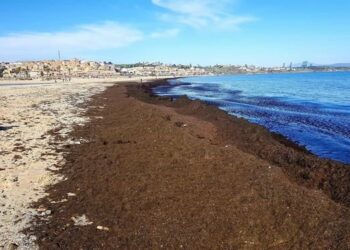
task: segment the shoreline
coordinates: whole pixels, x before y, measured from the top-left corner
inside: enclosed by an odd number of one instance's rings
[[[38,85],[43,84],[41,85],[50,84],[73,84],[94,83],[116,83],[121,82],[119,83],[128,82],[140,82],[141,80],[146,81],[151,81],[157,79],[170,79],[175,77],[169,76],[158,76],[160,77],[147,76],[143,77],[139,76],[134,77],[120,76],[122,77],[104,78],[72,78],[71,81],[53,80],[43,80],[39,79],[29,80],[5,80],[0,78],[0,87],[12,84],[16,86],[25,86]]]
[[[289,139],[285,136],[279,133],[270,131],[266,128],[258,124],[254,123],[251,122],[244,118],[239,118],[233,115],[229,114],[225,111],[220,109],[214,105],[211,104],[201,100],[194,100],[202,103],[205,105],[216,107],[218,109],[224,112],[228,115],[236,118],[246,120],[249,124],[256,125],[263,128],[268,130],[270,134],[272,134],[274,138],[286,146],[308,154],[313,155],[321,159],[333,161],[339,163],[343,165],[350,165],[330,159],[325,159],[318,156],[309,151],[305,146],[297,144],[297,143]],[[168,79],[164,79],[156,80],[147,84],[144,88],[145,92],[149,94],[152,97],[164,99],[173,102],[175,98],[164,96],[160,96],[156,94],[153,90],[155,88],[159,86],[166,86],[170,85],[169,80],[176,80],[181,78],[170,78]],[[182,97],[189,99],[186,95]],[[184,84],[183,82],[179,85]]]
[[[117,248],[135,247],[168,248],[212,248],[219,245],[224,248],[312,247],[318,248],[350,247],[350,196],[350,170],[345,165],[328,160],[319,159],[287,140],[271,133],[262,127],[232,116],[223,111],[199,101],[192,101],[184,97],[174,102],[167,98],[154,96],[149,92],[154,84],[165,84],[165,79],[144,84],[114,85],[92,99],[86,114],[90,121],[86,126],[76,128],[71,135],[73,140],[81,138],[85,143],[71,145],[64,149],[66,164],[54,172],[65,176],[64,180],[48,188],[48,195],[33,206],[40,207],[45,211],[50,210],[50,216],[36,216],[36,226],[26,232],[36,235],[40,247],[44,249],[60,246],[67,249],[112,247]]]
[[[205,82],[214,82],[221,81],[226,82],[235,81],[233,76],[227,80],[219,78],[214,81],[209,78],[197,79],[182,80],[170,81],[170,85],[155,87],[153,94],[165,97],[170,97],[177,98],[187,94],[185,89],[194,87],[194,93],[187,93],[190,99],[198,99],[210,105],[214,105],[225,111],[232,110],[231,115],[238,117],[242,117],[252,123],[261,125],[277,136],[283,136],[287,141],[292,142],[307,151],[323,159],[329,159],[350,166],[349,150],[348,143],[347,130],[345,125],[347,121],[348,107],[345,100],[339,99],[331,99],[325,102],[304,98],[294,96],[293,102],[288,98],[267,96],[260,92],[257,96],[251,93],[247,95],[242,94],[242,86],[238,82],[239,87],[229,89],[238,94],[231,97],[233,99],[228,101],[227,97],[220,97],[224,94],[218,93],[219,97],[214,97],[215,93],[211,86],[206,86]],[[302,118],[295,119],[289,113],[290,109],[298,116],[305,116],[309,122],[304,122]],[[294,124],[294,131],[283,125],[286,119]],[[202,90],[196,90],[196,86],[197,80],[199,80]],[[256,105],[256,107],[248,108],[243,108],[239,105]],[[204,92],[214,94],[210,99],[207,95],[201,96]],[[345,119],[338,121],[337,119],[338,114],[342,114]],[[231,100],[234,107],[238,106],[237,116],[235,108],[231,108]],[[325,122],[324,116],[328,118],[329,122]],[[279,117],[280,121],[275,118],[268,118],[266,117]],[[273,104],[266,105],[265,102],[272,102]],[[303,108],[304,102],[309,104]],[[310,113],[311,107],[316,108]],[[305,128],[309,133],[302,132]],[[246,101],[245,97],[251,101]],[[333,127],[338,129],[328,129]],[[296,93],[290,93],[291,96]],[[322,98],[325,98],[323,93]],[[277,111],[270,111],[273,109]]]
[[[239,118],[213,105],[200,100],[191,100],[186,96],[180,97],[180,101],[174,101],[172,97],[164,97],[158,96],[152,91],[155,87],[169,84],[168,79],[163,79],[140,85],[143,91],[146,95],[140,95],[136,96],[141,100],[147,102],[154,103],[152,99],[146,97],[148,94],[151,98],[161,100],[156,104],[173,106],[180,110],[187,105],[194,105],[199,110],[183,111],[178,111],[182,114],[190,115],[203,120],[213,123],[221,133],[221,137],[232,137],[226,140],[226,143],[232,143],[232,140],[238,139],[250,145],[238,145],[238,148],[245,152],[256,155],[260,158],[280,167],[294,180],[300,184],[309,187],[322,190],[337,202],[344,204],[350,208],[350,169],[350,165],[342,162],[331,159],[322,158],[309,151],[305,147],[294,142],[283,135],[269,130],[261,125],[253,123],[244,118]],[[237,128],[236,122],[241,127],[242,133],[247,135],[237,137],[237,131],[233,132],[228,127]],[[254,133],[261,134],[252,136],[249,133],[244,127],[251,129]],[[256,149],[250,146],[260,144]],[[205,112],[212,113],[210,116]],[[296,165],[300,169],[295,169]],[[175,104],[179,102],[183,104]],[[342,190],[340,194],[338,190]]]
[[[69,81],[64,81],[64,83],[99,83],[106,82],[104,83],[122,82],[139,81],[142,79],[147,81],[167,79],[171,79],[193,77],[199,77],[204,76],[208,77],[213,76],[219,76],[242,75],[255,75],[259,74],[263,75],[270,74],[289,74],[312,73],[324,73],[345,72],[349,72],[350,70],[326,71],[296,71],[274,72],[240,72],[224,74],[215,74],[199,75],[177,76],[130,76],[132,77],[124,76],[104,78],[73,78]],[[22,85],[31,84],[46,84],[63,83],[62,79],[52,80],[46,80],[38,79],[26,80],[8,79],[4,79],[0,78],[0,86],[10,84]]]

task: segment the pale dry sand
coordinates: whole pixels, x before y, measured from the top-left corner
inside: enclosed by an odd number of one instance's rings
[[[49,170],[60,166],[65,162],[62,153],[58,153],[57,149],[67,144],[78,143],[84,143],[80,141],[70,141],[68,134],[72,129],[74,125],[82,125],[88,121],[83,115],[85,110],[78,105],[85,102],[93,95],[102,92],[117,79],[101,79],[97,81],[83,80],[75,80],[70,83],[46,84],[34,85],[35,81],[27,82],[9,82],[0,84],[0,249],[36,249],[35,238],[21,233],[23,229],[31,226],[31,221],[34,215],[50,216],[50,211],[45,209],[37,211],[30,208],[31,203],[45,196],[44,187],[59,181],[62,177],[53,175]],[[60,142],[47,132],[54,129],[59,129],[59,133],[63,138]],[[133,80],[138,82],[139,79],[122,78],[117,81]],[[7,83],[15,83],[15,86],[8,86]]]
[[[172,78],[173,76],[152,77],[131,77],[119,76],[121,77],[107,78],[73,78],[68,82],[71,83],[88,83],[105,82],[103,83],[120,82],[134,81],[138,82],[143,81],[158,79]],[[49,84],[62,83],[62,80],[56,80],[58,81],[52,80],[21,80],[6,80],[0,79],[0,86],[5,85],[11,84],[15,85],[40,84]]]

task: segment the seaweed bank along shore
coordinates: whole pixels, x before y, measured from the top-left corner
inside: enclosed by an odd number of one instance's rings
[[[115,85],[90,99],[86,113],[89,123],[75,128],[70,135],[72,141],[83,140],[64,149],[64,163],[57,172],[65,178],[46,189],[49,195],[33,205],[51,214],[35,217],[35,225],[25,232],[30,235],[35,235],[40,249],[161,249],[212,249],[216,248],[229,249],[350,249],[350,174],[349,167],[336,162],[320,159],[280,136],[271,133],[262,127],[232,116],[212,106],[183,97],[174,102],[166,98],[154,97],[151,92],[152,86],[167,83],[160,81],[148,84]]]
[[[117,81],[116,79],[74,79],[69,83],[54,83],[54,81],[41,82],[38,84],[33,81],[0,81],[0,249],[5,249],[13,247],[23,249],[32,249],[36,248],[34,237],[28,237],[20,231],[29,226],[34,215],[50,214],[50,211],[44,211],[30,208],[30,204],[45,196],[45,187],[61,180],[62,176],[52,174],[51,170],[55,170],[65,162],[64,156],[60,149],[66,145],[81,143],[80,139],[73,141],[68,137],[74,126],[82,126],[90,119],[83,115],[87,107],[83,105],[94,95],[100,93]],[[119,78],[119,81],[132,80],[140,82],[140,78]]]

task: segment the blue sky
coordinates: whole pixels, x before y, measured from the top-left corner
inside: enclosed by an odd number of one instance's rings
[[[0,61],[53,59],[57,58],[57,50],[60,49],[63,57],[110,61],[117,63],[129,63],[141,61],[160,61],[168,63],[217,64],[236,64],[275,65],[306,60],[316,63],[350,62],[350,51],[349,47],[350,35],[350,0],[293,0],[289,1],[273,0],[264,1],[259,0],[123,0],[12,0],[2,2],[0,6]]]

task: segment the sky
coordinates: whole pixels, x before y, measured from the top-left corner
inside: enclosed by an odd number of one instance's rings
[[[215,64],[250,64],[264,66],[278,66],[284,63],[299,63],[306,60],[317,64],[350,63],[350,50],[349,46],[350,36],[350,0],[292,0],[288,1],[274,0],[107,0],[12,0],[2,2],[0,6],[0,61],[11,61],[57,59],[59,49],[63,59],[77,58],[86,60],[109,61],[117,63],[154,62],[210,65]]]

